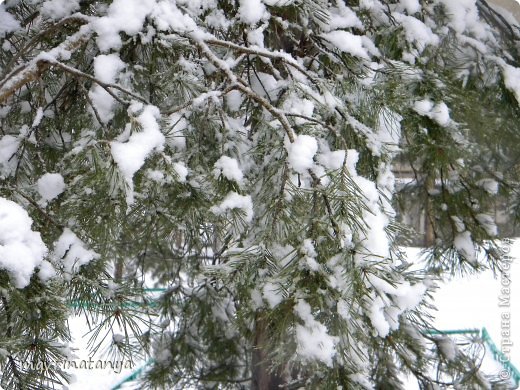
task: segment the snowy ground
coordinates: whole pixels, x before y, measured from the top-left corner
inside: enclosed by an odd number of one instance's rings
[[[457,277],[443,285],[435,294],[435,304],[437,308],[435,325],[438,330],[477,329],[486,328],[495,344],[500,350],[502,341],[507,343],[506,337],[502,337],[502,332],[510,331],[510,338],[513,344],[510,361],[516,368],[520,370],[520,238],[513,241],[510,254],[514,259],[511,265],[510,286],[510,307],[502,306],[505,301],[500,299],[503,282],[498,276],[496,280],[491,272],[461,277]],[[417,257],[420,248],[408,248],[407,252],[411,258]],[[502,322],[502,316],[510,316],[510,323]],[[414,390],[419,388],[410,383],[406,390]],[[488,374],[490,369],[496,373],[492,364],[488,364]],[[486,363],[492,361],[491,356],[487,356]],[[498,371],[502,367],[498,366]]]
[[[516,239],[511,246],[511,254],[515,259],[512,263],[510,289],[510,307],[499,307],[502,283],[500,278],[495,279],[491,272],[461,277],[457,277],[443,285],[435,294],[435,304],[438,310],[435,314],[436,318],[435,326],[440,330],[457,329],[470,329],[486,327],[495,343],[499,346],[501,339],[501,331],[506,329],[501,326],[502,313],[509,313],[511,317],[510,322],[511,337],[515,346],[520,346],[520,239]],[[515,348],[511,357],[512,363],[517,362],[517,368],[520,367],[520,348]],[[415,258],[421,249],[408,247],[407,252]]]

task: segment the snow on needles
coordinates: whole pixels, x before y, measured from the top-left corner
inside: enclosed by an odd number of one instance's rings
[[[320,35],[340,50],[347,53],[361,58],[368,59],[370,58],[368,53],[365,47],[363,47],[363,41],[361,37],[353,34],[349,32],[341,30],[336,30]]]
[[[512,92],[520,105],[520,68],[517,68],[510,65],[504,64],[503,69],[504,85]]]
[[[296,333],[298,345],[297,348],[297,353],[304,358],[315,359],[321,361],[332,368],[332,360],[336,353],[335,345],[337,344],[338,338],[328,334],[326,326],[317,321],[312,314],[310,305],[305,300],[299,300],[294,309],[296,313],[303,321],[305,325],[296,325]]]
[[[215,169],[214,172],[215,177],[218,178],[221,174],[229,180],[234,181],[240,185],[243,183],[243,173],[240,168],[237,160],[226,156],[221,156],[214,164]]]
[[[240,0],[240,5],[238,11],[239,16],[242,21],[248,24],[255,24],[261,20],[266,12],[265,6],[261,0]]]
[[[0,269],[7,271],[16,288],[24,288],[30,283],[30,279],[36,268],[40,269],[39,276],[44,282],[55,274],[54,270],[51,264],[44,259],[47,253],[47,248],[41,238],[40,233],[31,230],[32,220],[26,211],[21,206],[14,202],[0,197]]]
[[[134,113],[142,110],[141,114],[136,118],[138,123],[142,126],[142,131],[134,132],[129,138],[127,142],[112,141],[111,148],[112,155],[120,170],[123,174],[129,188],[127,195],[127,204],[130,205],[134,203],[133,186],[133,175],[143,166],[146,159],[154,150],[162,150],[165,142],[165,136],[161,133],[158,121],[160,118],[160,113],[157,107],[150,105],[144,106],[139,103],[135,103],[129,108],[129,112]]]
[[[37,188],[41,198],[43,205],[59,196],[65,189],[65,184],[64,179],[61,174],[57,173],[46,173],[38,179],[37,184]]]
[[[298,135],[293,143],[286,144],[286,148],[288,152],[288,161],[291,167],[298,173],[303,174],[309,169],[313,167],[314,163],[313,159],[318,150],[318,145],[316,140],[314,137],[307,135]]]
[[[157,3],[153,0],[115,0],[110,5],[107,16],[98,19],[94,24],[95,29],[98,34],[98,47],[103,51],[107,51],[113,48],[121,48],[122,42],[119,32],[124,32],[131,36],[137,34],[141,29],[147,16]]]
[[[9,13],[5,11],[5,6],[0,4],[0,37],[1,37],[5,34],[14,31],[20,27],[20,25],[18,21]]]
[[[435,104],[429,99],[423,99],[425,100],[416,101],[413,107],[416,112],[431,119],[437,123],[441,126],[445,126],[449,125],[451,121],[450,118],[449,110],[446,104],[442,102]]]
[[[241,195],[235,192],[229,192],[222,202],[218,205],[211,207],[210,211],[217,215],[224,215],[231,210],[236,209],[242,210],[245,214],[245,222],[251,222],[253,218],[253,205],[252,201],[251,196],[247,195]]]
[[[94,60],[94,74],[96,78],[105,83],[114,83],[121,70],[124,70],[125,65],[120,59],[118,54],[113,53],[108,55],[98,55]],[[114,115],[113,110],[115,103],[115,99],[102,87],[96,84],[89,93],[89,97],[91,98],[93,104],[96,109],[100,119],[104,123],[106,123],[112,119]]]
[[[41,14],[52,19],[57,20],[67,16],[78,10],[80,8],[80,4],[79,0],[46,0],[42,5]]]
[[[91,250],[87,249],[85,243],[81,240],[69,229],[65,228],[61,236],[55,243],[52,255],[56,263],[63,263],[65,278],[68,279],[75,273],[79,271],[80,267],[100,257],[97,253]]]

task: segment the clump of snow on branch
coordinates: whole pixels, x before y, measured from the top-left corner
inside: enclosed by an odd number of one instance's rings
[[[362,211],[362,217],[366,227],[358,232],[359,247],[363,249],[357,253],[355,257],[358,264],[364,264],[372,259],[375,261],[380,261],[389,257],[390,252],[389,248],[390,244],[385,228],[389,222],[389,218],[387,214],[392,209],[387,209],[383,210],[380,204],[380,197],[377,189],[375,183],[357,174],[356,165],[360,154],[355,150],[347,150],[346,161],[346,167],[353,180],[361,191],[364,197],[364,202],[367,209]]]
[[[160,118],[160,113],[157,107],[151,105],[143,106],[142,104],[136,103],[129,108],[129,113],[135,113],[142,111],[136,119],[143,131],[137,131],[132,134],[126,142],[114,141],[111,144],[111,151],[113,157],[124,177],[129,188],[127,195],[127,204],[130,205],[134,203],[133,184],[133,176],[144,164],[147,157],[155,150],[162,150],[165,142],[165,136],[161,133],[158,121]]]
[[[94,23],[94,28],[98,35],[97,43],[100,50],[105,52],[111,49],[117,49],[121,47],[122,43],[120,32],[124,32],[128,35],[133,36],[140,32],[147,17],[156,4],[155,0],[115,0],[110,5],[106,16],[98,19]]]
[[[187,167],[182,163],[176,162],[177,163],[173,163],[173,167],[176,174],[177,174],[178,180],[181,183],[185,183],[189,172]]]
[[[463,231],[465,232],[458,233],[455,237],[453,242],[454,246],[459,253],[470,263],[475,264],[477,260],[476,257],[476,253],[473,241],[471,237],[471,233],[468,231]]]
[[[431,119],[436,122],[441,126],[446,126],[450,123],[450,119],[449,110],[446,104],[443,102],[435,104],[430,99],[423,99],[425,100],[415,101],[413,109],[418,113]]]
[[[113,53],[108,55],[98,55],[94,60],[94,76],[100,81],[104,83],[110,84],[115,82],[120,72],[125,68],[125,64],[121,60],[118,54]],[[113,111],[115,104],[115,98],[106,90],[101,85],[95,84],[89,94],[89,96],[102,122],[106,123],[112,119],[114,115]],[[114,90],[112,90],[113,94],[118,93]]]
[[[514,95],[520,105],[520,68],[517,68],[510,65],[504,64],[503,69],[504,84]]]
[[[458,349],[454,341],[450,338],[446,336],[445,336],[440,339],[436,341],[437,346],[439,349],[442,355],[449,361],[455,361],[456,357],[458,353]]]
[[[253,218],[253,205],[252,201],[251,196],[247,195],[241,195],[235,192],[230,192],[224,199],[221,203],[217,205],[210,208],[210,211],[217,215],[225,215],[230,211],[235,209],[242,210],[245,214],[245,222],[251,222]]]
[[[481,179],[476,182],[476,184],[490,194],[494,195],[498,193],[499,188],[499,184],[496,180],[489,178],[484,178],[486,179]]]
[[[270,282],[266,282],[262,290],[262,297],[266,300],[268,304],[271,309],[275,307],[283,301],[283,296],[281,293],[281,287],[274,283]]]
[[[403,281],[394,285],[375,275],[371,274],[367,276],[366,283],[367,287],[371,289],[370,302],[368,303],[369,309],[368,315],[379,337],[386,337],[391,330],[397,330],[399,326],[399,316],[409,310],[413,309],[422,301],[427,290],[427,286],[423,283],[418,283],[411,285],[408,281]]]
[[[244,176],[242,171],[240,168],[237,160],[226,156],[222,156],[215,162],[214,166],[215,168],[214,173],[217,178],[222,175],[226,178],[231,181],[235,181],[239,185],[243,183]]]
[[[314,137],[307,135],[298,135],[293,143],[286,143],[286,147],[288,154],[288,161],[290,166],[298,173],[303,174],[309,169],[313,167],[314,163],[313,159],[318,150],[318,143]]]
[[[261,0],[240,0],[239,4],[238,15],[241,21],[248,24],[255,24],[259,22],[264,16],[266,12],[265,6]]]
[[[400,0],[399,3],[399,8],[405,10],[409,15],[414,14],[420,11],[421,10],[421,6],[419,2],[419,0]]]
[[[478,7],[477,9],[476,0],[459,0],[455,1],[451,0],[436,0],[437,4],[442,4],[445,8],[447,17],[450,19],[450,27],[454,29],[458,34],[470,33],[474,35],[478,38],[483,39],[487,37],[488,26],[480,21]]]
[[[332,360],[336,354],[336,350],[335,346],[339,338],[329,335],[326,326],[317,321],[312,314],[310,305],[305,300],[299,300],[293,310],[303,322],[303,325],[296,325],[297,353],[305,359],[314,360],[318,360],[326,364],[327,366],[332,367]]]
[[[326,33],[323,33],[321,36],[336,48],[343,52],[365,59],[369,59],[370,57],[367,50],[364,46],[362,37],[358,36],[346,31],[341,30],[337,30]]]
[[[65,184],[64,179],[62,175],[58,173],[46,173],[38,179],[37,183],[37,187],[43,206],[60,195],[65,189]]]
[[[480,213],[475,216],[475,217],[479,223],[486,232],[486,233],[492,237],[497,236],[498,232],[498,228],[493,217],[490,215],[482,213]]]
[[[0,5],[0,37],[4,37],[4,34],[9,33],[18,29],[20,26],[19,22],[9,13],[5,11],[5,6],[1,4]]]
[[[52,19],[57,20],[67,16],[78,10],[80,6],[79,0],[46,0],[42,5],[41,14]]]
[[[15,170],[18,163],[18,159],[15,156],[21,141],[21,139],[17,137],[10,135],[4,135],[0,140],[0,176],[7,177],[14,173]]]
[[[78,272],[81,266],[87,264],[93,260],[99,258],[99,254],[87,248],[86,244],[80,239],[69,229],[65,228],[58,240],[54,243],[54,247],[52,255],[56,264],[61,263],[63,266],[64,274],[66,279],[70,279],[72,275]]]
[[[343,166],[345,159],[346,152],[343,150],[336,150],[338,151],[327,152],[323,152],[317,155],[317,159],[319,163],[327,169],[331,170],[335,170],[339,169]]]
[[[331,11],[328,19],[326,23],[318,20],[318,22],[322,30],[326,32],[330,32],[330,31],[353,27],[358,29],[363,30],[364,28],[362,23],[356,14],[352,9],[341,2],[336,2],[335,7],[331,7]]]
[[[51,264],[44,259],[47,253],[47,248],[41,238],[40,233],[34,231],[30,228],[33,222],[26,210],[16,203],[4,198],[0,198],[0,269],[8,272],[11,280],[16,288],[23,288],[27,286],[36,268],[40,268],[40,278],[46,280],[54,275],[54,270]]]

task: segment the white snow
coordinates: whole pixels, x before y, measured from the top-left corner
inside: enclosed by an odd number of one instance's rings
[[[286,143],[286,147],[288,154],[288,161],[291,168],[298,173],[302,174],[314,166],[314,161],[313,159],[318,150],[318,145],[316,140],[314,137],[307,135],[298,135],[293,143]]]
[[[361,37],[353,34],[349,32],[341,30],[331,31],[320,35],[324,38],[339,50],[358,57],[366,59],[370,58],[366,48],[363,45],[363,41]]]
[[[520,105],[520,68],[517,68],[510,65],[504,64],[503,68],[504,85],[508,88],[514,95]]]
[[[268,25],[264,23],[259,27],[248,32],[247,35],[247,40],[251,46],[255,46],[260,48],[264,48],[264,32]]]
[[[421,10],[421,6],[419,2],[419,0],[400,0],[399,2],[401,7],[405,10],[406,10],[408,14],[413,14],[418,12]]]
[[[451,218],[455,226],[456,231],[460,233],[464,231],[465,231],[466,228],[464,223],[461,218],[460,218],[457,216],[451,216]]]
[[[461,255],[468,261],[472,263],[476,263],[477,259],[476,258],[475,248],[471,237],[471,233],[467,230],[456,235],[454,239],[454,246]]]
[[[335,170],[340,169],[343,165],[345,158],[346,152],[343,150],[338,150],[336,151],[319,153],[317,158],[318,162],[322,165],[327,169],[331,170]]]
[[[95,77],[104,83],[110,84],[115,82],[120,72],[125,68],[125,64],[121,60],[118,54],[114,53],[107,55],[99,55],[94,58],[94,77]],[[104,88],[97,84],[95,84],[89,93],[89,96],[99,115],[102,122],[106,123],[114,117],[113,109],[115,105],[115,100]],[[118,91],[112,90],[115,95]]]
[[[30,279],[36,268],[41,267],[42,271],[42,280],[46,280],[54,275],[52,266],[44,259],[47,253],[47,247],[43,242],[39,233],[30,229],[33,222],[26,210],[16,203],[7,199],[0,197],[0,269],[7,271],[13,284],[18,288],[24,288],[30,283]]]
[[[294,95],[292,95],[284,101],[283,107],[285,111],[289,113],[294,114],[302,115],[308,117],[312,117],[314,110],[314,103],[307,99],[303,99],[298,97]],[[302,124],[306,122],[304,118],[295,117],[294,119],[296,124]]]
[[[87,248],[86,244],[81,240],[69,229],[65,228],[59,239],[54,244],[52,255],[55,262],[63,264],[64,275],[65,279],[70,279],[75,273],[79,272],[81,266],[87,264],[93,260],[99,258],[99,254]]]
[[[450,20],[450,25],[458,34],[470,33],[474,34],[476,38],[483,39],[486,37],[486,27],[479,19],[479,13],[476,4],[476,0],[437,0],[434,2],[441,4],[445,7],[447,16]]]
[[[413,107],[415,111],[421,115],[428,117],[439,124],[441,126],[446,126],[450,123],[450,119],[449,110],[446,104],[442,102],[436,104],[431,101],[432,100],[425,99],[415,102]]]
[[[398,286],[397,290],[395,294],[394,301],[399,309],[403,312],[415,308],[424,299],[424,295],[427,290],[427,286],[423,283],[417,283],[411,286],[408,282],[404,282]]]
[[[358,231],[359,246],[365,250],[358,251],[355,257],[357,263],[361,265],[372,259],[376,261],[380,261],[389,257],[389,241],[385,229],[389,222],[388,217],[385,213],[391,213],[390,209],[383,211],[379,205],[380,198],[375,183],[359,175],[356,170],[356,165],[360,154],[355,150],[351,149],[347,151],[346,162],[346,166],[351,177],[362,192],[365,198],[364,202],[369,211],[365,210],[361,211],[366,225],[365,231]]]
[[[262,290],[262,296],[267,302],[270,308],[272,309],[276,306],[283,301],[283,296],[281,293],[281,289],[279,285],[270,282],[266,282]]]
[[[481,179],[476,182],[476,184],[490,194],[494,195],[498,193],[499,185],[499,183],[493,179],[487,178],[483,179]]]
[[[380,337],[385,337],[392,330],[398,329],[399,325],[399,318],[403,313],[416,307],[422,301],[427,290],[426,284],[421,283],[417,283],[413,285],[406,281],[397,283],[393,285],[386,281],[370,273],[367,277],[367,287],[372,289],[371,300],[369,304],[370,309],[368,315],[377,332]],[[392,297],[387,302],[381,297]]]
[[[42,4],[41,9],[41,14],[52,19],[57,20],[67,16],[78,10],[80,7],[79,0],[47,0]]]
[[[5,6],[0,4],[0,37],[4,37],[4,34],[9,33],[18,29],[20,26],[19,22],[9,13],[5,11]]]
[[[98,35],[97,43],[100,50],[105,52],[111,49],[117,49],[121,47],[122,43],[120,32],[124,32],[128,35],[132,36],[138,34],[141,30],[147,16],[154,8],[156,4],[155,0],[114,0],[110,5],[108,9],[107,16],[99,18],[93,22],[94,28]]]
[[[403,118],[402,116],[388,109],[383,109],[379,114],[379,119],[378,121],[376,138],[386,150],[388,153],[395,153],[399,151],[399,145],[401,138],[401,122]]]
[[[331,7],[329,17],[326,24],[320,21],[317,21],[323,31],[328,32],[333,30],[337,30],[354,27],[358,29],[363,29],[363,25],[359,18],[353,10],[342,2],[336,2],[336,7]]]
[[[174,163],[173,162],[173,167],[178,177],[178,181],[181,183],[185,183],[189,172],[187,167],[182,163],[178,162]]]
[[[184,150],[186,147],[186,141],[185,137],[184,132],[188,127],[188,123],[186,119],[182,115],[175,113],[169,117],[170,130],[166,139],[167,145],[172,148],[178,150]]]
[[[456,357],[457,353],[457,347],[452,339],[448,337],[442,337],[441,339],[437,341],[437,345],[442,355],[449,361],[454,361]]]
[[[278,81],[273,75],[267,73],[261,72],[256,72],[251,79],[251,87],[253,91],[263,97],[267,97],[271,100],[276,100],[278,92],[282,88],[284,84],[282,81]]]
[[[253,218],[253,207],[252,200],[250,195],[241,195],[233,191],[228,194],[220,204],[210,208],[210,211],[217,215],[224,215],[229,211],[235,209],[240,209],[244,211],[245,215],[245,222],[251,222]]]
[[[326,364],[327,366],[332,367],[332,360],[336,353],[335,345],[337,344],[338,338],[329,335],[326,327],[315,319],[311,312],[311,307],[305,300],[299,299],[294,309],[295,313],[303,320],[304,325],[296,325],[297,353],[304,358],[311,360],[318,360]]]
[[[247,24],[251,24],[252,25],[257,23],[265,16],[266,10],[265,6],[261,0],[240,0],[239,3],[238,15],[241,21]]]
[[[486,233],[492,237],[496,236],[498,233],[498,229],[495,223],[495,219],[490,215],[481,213],[482,214],[477,214],[475,217],[479,223],[483,228],[486,232]]]
[[[121,70],[125,68],[126,64],[122,61],[117,53],[113,53],[106,55],[99,55],[94,58],[94,74],[96,78],[105,83],[113,83],[116,79]]]
[[[149,179],[158,183],[163,184],[165,183],[165,176],[163,172],[159,170],[147,170],[146,175]]]
[[[500,274],[494,276],[491,270],[475,274],[467,274],[455,276],[449,280],[444,281],[434,293],[432,301],[437,309],[430,311],[434,318],[434,327],[439,330],[476,329],[486,328],[499,349],[502,341],[511,340],[513,347],[511,348],[510,361],[518,368],[520,364],[520,332],[517,331],[520,311],[520,258],[520,239],[516,239],[506,246],[510,248],[509,255],[513,257],[511,263],[502,263],[507,276],[503,279]],[[405,248],[408,260],[415,263],[419,262],[421,248]],[[420,389],[415,380],[406,384],[406,390],[413,390]],[[505,313],[510,315],[510,320],[505,324],[502,317]],[[446,355],[450,356],[449,346],[442,346]],[[504,295],[504,287],[506,283],[510,290],[508,295]],[[486,354],[491,361],[491,353],[487,350]],[[496,368],[496,371],[488,373],[497,374],[500,368]],[[509,297],[508,301],[502,298]],[[494,365],[491,369],[495,369]]]
[[[236,90],[231,90],[233,91],[228,92],[225,96],[227,107],[233,112],[235,112],[239,110],[241,105],[243,101],[243,97],[240,92]]]
[[[37,112],[33,121],[31,128],[34,128],[40,125],[41,121],[42,120],[44,115],[42,106],[37,109]]]
[[[436,46],[439,42],[439,37],[424,23],[420,20],[412,16],[404,15],[400,13],[392,13],[393,17],[400,22],[405,32],[405,36],[408,42],[413,43],[418,50],[422,52],[426,46],[431,45]]]
[[[311,239],[305,239],[300,250],[300,251],[303,256],[303,264],[302,262],[303,267],[312,271],[315,272],[319,271],[320,266],[316,259],[317,255],[315,248]]]
[[[17,151],[21,140],[17,137],[10,135],[4,135],[0,140],[0,176],[7,177],[14,173],[18,162],[18,159],[14,155]]]
[[[63,176],[58,173],[46,173],[37,180],[37,186],[38,192],[44,205],[48,202],[54,199],[60,195],[66,188]]]
[[[237,160],[233,158],[226,156],[222,156],[214,163],[214,175],[217,179],[221,174],[226,178],[231,181],[235,181],[239,185],[243,184],[244,175],[240,168]]]
[[[384,302],[380,296],[373,296],[370,304],[370,308],[368,313],[371,323],[374,327],[379,337],[386,337],[390,331],[390,325],[385,316],[384,311],[386,306]]]
[[[139,103],[135,103],[129,109],[130,113],[134,113],[142,111],[136,119],[143,129],[134,133],[129,138],[127,142],[123,142],[115,141],[111,142],[111,152],[113,157],[124,177],[129,188],[127,195],[127,204],[130,205],[134,202],[133,187],[133,176],[144,164],[147,157],[155,150],[162,151],[165,141],[165,136],[161,133],[158,121],[160,118],[160,113],[157,107],[150,105],[144,106]]]
[[[158,29],[162,31],[168,30],[172,30],[182,34],[188,34],[197,39],[201,39],[206,35],[210,35],[201,31],[193,19],[186,13],[178,10],[176,2],[160,1],[153,9],[152,16]],[[192,4],[191,0],[188,4]]]

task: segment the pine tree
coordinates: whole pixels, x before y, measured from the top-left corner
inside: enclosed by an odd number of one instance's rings
[[[0,330],[1,387],[12,389],[51,388],[69,379],[61,369],[29,370],[23,362],[57,362],[69,355],[67,318],[72,311],[99,325],[93,330],[92,349],[117,326],[125,336],[114,337],[113,354],[153,356],[154,362],[142,380],[145,387],[174,388],[288,388],[400,389],[404,373],[416,378],[424,390],[441,387],[486,388],[489,381],[479,372],[475,354],[429,333],[431,296],[438,282],[451,273],[499,270],[501,253],[491,212],[500,185],[501,197],[514,194],[518,168],[513,144],[505,137],[519,138],[520,74],[517,27],[483,0],[238,0],[6,0],[0,7]],[[412,168],[415,178],[408,187],[426,211],[430,238],[426,265],[418,268],[409,263],[396,243],[408,232],[396,219],[396,190],[392,166],[398,161]],[[145,289],[151,285],[167,289],[158,299],[148,297]]]

